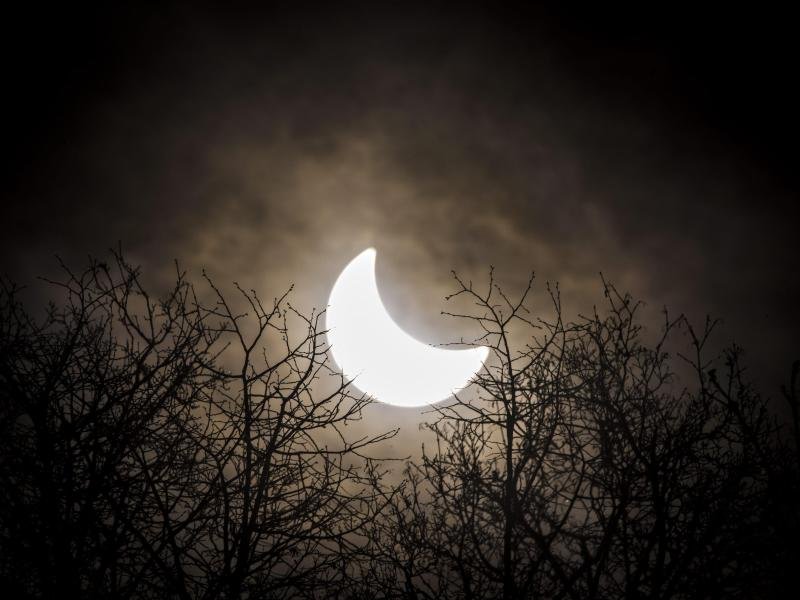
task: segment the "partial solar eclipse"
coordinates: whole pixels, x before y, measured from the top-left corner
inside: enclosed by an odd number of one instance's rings
[[[357,388],[384,403],[406,407],[422,406],[444,400],[467,385],[481,368],[489,353],[489,349],[485,347],[456,350],[436,348],[415,339],[399,327],[392,319],[381,301],[375,278],[376,249],[369,248],[354,258],[344,269],[334,284],[329,298],[326,321],[332,356],[348,379],[353,379]]]

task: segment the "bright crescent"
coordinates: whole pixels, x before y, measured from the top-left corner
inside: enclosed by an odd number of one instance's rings
[[[353,379],[356,387],[384,403],[407,407],[422,406],[444,400],[467,385],[475,374],[481,369],[490,349],[484,347],[456,350],[436,348],[415,339],[399,327],[391,318],[385,308],[378,292],[375,275],[376,250],[370,247],[353,259],[344,269],[334,284],[329,299],[326,319],[327,333],[333,357],[348,379]]]

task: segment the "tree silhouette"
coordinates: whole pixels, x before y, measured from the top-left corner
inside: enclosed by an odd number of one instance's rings
[[[667,315],[655,339],[641,324],[640,304],[606,283],[603,307],[572,321],[564,319],[558,287],[549,288],[550,306],[535,319],[527,307],[534,279],[516,300],[504,294],[491,275],[484,291],[456,277],[456,297],[471,300],[469,313],[446,313],[480,327],[477,343],[491,348],[490,358],[471,388],[435,408],[421,459],[404,464],[400,485],[387,484],[386,468],[369,454],[395,431],[351,439],[344,430],[368,403],[329,362],[320,313],[303,314],[291,307],[286,293],[265,305],[256,293],[239,288],[230,296],[205,276],[201,294],[179,269],[170,292],[154,298],[145,290],[138,271],[116,254],[110,264],[94,261],[81,273],[64,268],[64,280],[50,282],[63,298],[35,319],[15,286],[3,280],[0,293],[0,578],[9,597],[160,598],[764,598],[791,597],[800,528],[800,362],[783,390],[784,416],[747,383],[740,349],[713,350],[714,321],[694,328],[687,318]]]
[[[379,509],[365,484],[376,471],[362,468],[362,451],[393,433],[355,440],[344,437],[341,426],[358,417],[368,398],[351,394],[343,377],[329,369],[319,313],[307,317],[292,309],[283,295],[266,308],[254,293],[238,290],[248,309],[240,314],[207,278],[214,300],[205,307],[179,271],[175,287],[161,299],[152,299],[141,285],[139,274],[118,256],[113,267],[96,262],[78,276],[67,270],[66,282],[52,282],[65,293],[66,304],[49,308],[43,320],[35,321],[18,301],[18,289],[6,283],[1,294],[0,371],[3,494],[0,509],[3,580],[14,595],[40,597],[281,597],[332,589],[353,544],[346,539]],[[288,325],[292,318],[299,327],[291,334]]]
[[[437,409],[438,417],[429,427],[435,438],[434,448],[426,448],[421,462],[406,467],[406,487],[371,531],[374,553],[371,585],[388,597],[433,598],[691,598],[776,597],[793,586],[789,563],[799,555],[795,547],[800,509],[798,490],[797,366],[785,395],[793,409],[793,440],[770,414],[767,403],[745,382],[737,347],[708,359],[713,321],[698,332],[683,316],[671,320],[666,312],[660,337],[646,344],[637,316],[641,304],[605,284],[606,309],[565,324],[557,288],[551,290],[553,319],[531,319],[525,304],[533,280],[516,301],[507,297],[491,278],[484,294],[456,277],[456,296],[468,296],[476,310],[452,316],[477,322],[484,334],[475,342],[491,347],[492,360],[476,378],[477,396],[460,398]],[[682,332],[684,353],[668,353]]]
[[[136,273],[121,262],[117,278],[105,264],[95,263],[78,275],[66,270],[65,282],[51,282],[65,293],[63,306],[50,305],[42,319],[36,321],[18,301],[18,289],[6,282],[0,294],[0,373],[2,468],[3,483],[2,514],[3,577],[17,594],[47,597],[114,594],[131,595],[152,573],[135,525],[150,519],[150,507],[141,501],[140,491],[147,483],[135,457],[142,452],[152,452],[155,437],[174,431],[176,422],[187,419],[193,405],[214,385],[203,373],[201,359],[209,349],[196,325],[201,316],[190,308],[190,289],[181,276],[163,302],[154,303],[140,287]]]

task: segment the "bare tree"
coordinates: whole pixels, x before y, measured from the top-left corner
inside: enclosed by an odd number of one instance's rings
[[[363,468],[363,449],[391,436],[394,432],[348,441],[340,427],[358,417],[368,398],[350,393],[347,380],[329,367],[319,313],[306,317],[288,306],[284,295],[265,308],[255,293],[237,288],[249,311],[237,313],[221,291],[208,280],[215,297],[214,305],[204,309],[204,334],[215,352],[204,368],[214,376],[219,386],[205,399],[185,433],[192,449],[188,463],[176,463],[161,452],[155,457],[139,456],[142,470],[154,474],[150,494],[158,503],[159,515],[153,522],[157,529],[158,551],[164,563],[171,565],[184,597],[290,597],[328,590],[335,586],[338,567],[351,550],[348,537],[357,531],[379,506],[372,498]],[[289,319],[300,325],[295,331],[290,328]]]
[[[152,433],[188,415],[194,402],[208,391],[209,380],[202,370],[200,360],[208,349],[197,325],[202,316],[188,308],[189,287],[179,274],[175,287],[159,302],[152,301],[140,287],[137,272],[119,261],[116,274],[106,265],[94,261],[86,271],[76,274],[64,267],[65,282],[50,282],[63,292],[64,305],[50,305],[42,319],[33,319],[18,300],[19,289],[6,282],[0,291],[0,436],[3,489],[0,516],[4,576],[21,596],[120,596],[138,594],[141,580],[151,572],[142,555],[142,542],[129,536],[130,523],[147,518],[136,491],[146,482],[131,460],[134,454],[151,443]],[[143,311],[134,315],[130,306],[137,301]]]
[[[285,294],[265,308],[255,293],[239,289],[240,312],[207,277],[212,300],[205,306],[179,271],[175,288],[163,298],[153,299],[142,287],[138,272],[117,256],[113,270],[101,262],[57,285],[66,293],[66,305],[50,308],[42,323],[34,322],[18,301],[14,286],[3,287],[0,362],[3,491],[0,516],[4,578],[15,586],[20,595],[86,597],[296,597],[333,592],[354,545],[353,535],[382,506],[370,495],[377,472],[362,451],[394,432],[354,440],[346,437],[341,427],[358,417],[369,398],[351,393],[347,380],[329,367],[319,312],[307,317],[290,307]]]
[[[505,295],[491,277],[484,291],[456,277],[456,297],[470,299],[471,311],[448,315],[474,323],[482,333],[474,342],[491,348],[490,359],[471,390],[436,408],[420,461],[406,463],[401,486],[387,485],[382,464],[368,457],[393,431],[352,439],[345,430],[368,402],[329,362],[320,313],[303,314],[290,306],[288,293],[264,304],[255,292],[239,288],[230,296],[207,277],[197,290],[179,269],[170,291],[155,298],[144,289],[139,272],[116,255],[110,265],[98,262],[53,284],[64,298],[36,320],[20,301],[20,290],[5,281],[0,288],[0,573],[2,587],[14,597],[271,598],[775,598],[792,584],[800,526],[800,437],[797,363],[783,392],[788,419],[778,420],[770,404],[747,383],[740,348],[712,352],[714,321],[695,329],[686,318],[665,316],[658,333],[642,329],[639,303],[606,284],[603,307],[569,322],[563,318],[558,288],[549,288],[548,317],[533,318],[528,305],[533,279],[516,300]]]
[[[553,319],[531,319],[526,304],[531,282],[516,301],[506,296],[491,278],[485,293],[457,278],[457,295],[471,298],[475,311],[454,316],[476,322],[485,334],[475,341],[492,349],[492,359],[474,381],[479,392],[438,409],[438,419],[430,425],[436,446],[425,449],[421,463],[408,465],[406,490],[392,499],[392,508],[373,529],[372,542],[383,574],[375,583],[386,597],[525,598],[702,598],[772,596],[780,585],[770,564],[787,555],[785,549],[766,548],[781,537],[769,512],[770,498],[778,498],[797,524],[797,488],[775,492],[775,481],[798,481],[797,464],[788,460],[777,421],[770,414],[767,403],[746,383],[736,347],[708,359],[713,321],[697,332],[683,316],[671,320],[665,312],[663,327],[655,340],[647,344],[637,315],[641,305],[605,284],[606,309],[565,324],[557,288],[550,291]],[[687,334],[684,353],[670,354],[681,333]],[[797,399],[786,391],[790,405]]]

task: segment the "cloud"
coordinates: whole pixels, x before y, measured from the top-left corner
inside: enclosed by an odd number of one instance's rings
[[[763,208],[765,202],[788,207],[784,192],[755,166],[714,139],[712,134],[678,107],[643,102],[636,84],[608,89],[573,68],[564,47],[542,28],[513,33],[478,21],[457,21],[448,31],[441,18],[307,23],[295,16],[276,16],[276,20],[219,22],[198,12],[175,34],[165,34],[70,115],[69,138],[53,145],[14,186],[12,219],[2,243],[4,269],[23,279],[48,270],[53,252],[75,261],[121,242],[157,286],[169,280],[174,257],[196,274],[203,266],[219,280],[236,280],[272,295],[296,282],[301,306],[321,306],[339,269],[363,247],[377,246],[379,279],[389,310],[413,334],[438,340],[458,332],[438,316],[441,298],[451,290],[450,268],[480,280],[491,263],[510,290],[519,289],[534,268],[542,279],[558,280],[576,312],[600,298],[598,271],[657,307],[664,302],[695,315],[708,311],[723,317],[765,356],[787,356],[798,327],[794,304],[800,283],[787,270],[785,257],[798,253],[792,218]]]

